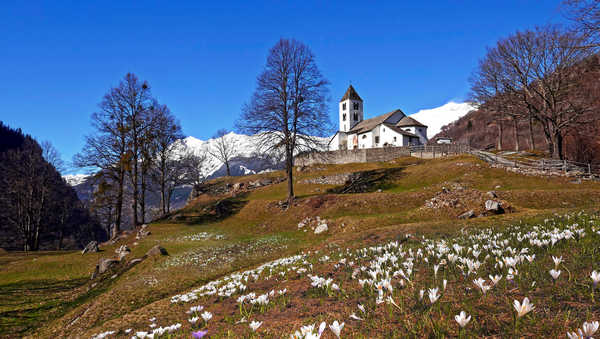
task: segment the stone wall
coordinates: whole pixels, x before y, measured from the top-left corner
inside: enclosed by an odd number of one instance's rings
[[[316,164],[335,164],[358,163],[385,161],[392,160],[401,157],[410,156],[410,149],[405,147],[387,147],[383,148],[376,148],[349,150],[344,150],[321,152],[316,152],[300,155],[295,158],[295,166],[308,166]]]

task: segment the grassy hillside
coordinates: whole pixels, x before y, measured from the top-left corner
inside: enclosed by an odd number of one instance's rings
[[[469,155],[443,159],[427,160],[406,158],[384,163],[315,166],[295,172],[298,201],[289,209],[281,208],[279,202],[285,199],[285,182],[233,194],[201,195],[172,217],[150,224],[151,235],[137,242],[133,234],[115,244],[101,246],[101,252],[88,254],[44,252],[26,256],[20,253],[0,253],[0,334],[5,337],[87,337],[107,331],[116,331],[111,336],[130,337],[137,331],[151,331],[151,322],[163,326],[181,323],[170,336],[188,338],[192,330],[207,329],[212,337],[287,337],[304,325],[338,321],[346,323],[341,335],[351,337],[458,336],[454,315],[461,307],[475,318],[465,334],[478,336],[504,334],[515,330],[522,335],[547,334],[580,326],[583,320],[591,320],[596,311],[589,300],[589,276],[597,254],[593,244],[598,236],[591,228],[595,225],[594,209],[600,200],[600,184],[590,182],[575,185],[567,178],[527,177],[492,168]],[[552,248],[530,249],[544,266],[519,269],[527,278],[504,283],[484,296],[478,296],[471,280],[500,272],[506,277],[506,268],[494,267],[495,256],[490,253],[479,272],[466,275],[456,266],[447,263],[432,277],[433,266],[448,253],[435,252],[445,244],[457,243],[473,247],[470,235],[491,227],[490,235],[501,230],[512,248],[532,247],[517,239],[516,233],[530,231],[537,225],[553,225],[559,229],[585,227],[588,235],[583,242],[565,241]],[[384,288],[384,298],[391,296],[397,305],[387,302],[377,303],[377,283],[400,268],[388,263],[382,266],[370,285],[360,286],[358,280],[369,279],[368,268],[381,255],[396,256],[400,264],[420,249],[428,256],[414,257],[414,274],[401,285],[401,275],[391,276],[392,292]],[[456,217],[471,208],[480,214],[489,190],[494,190],[512,213],[461,220]],[[307,179],[366,170],[364,185],[357,188],[309,183]],[[89,279],[99,258],[115,257],[115,249],[126,243],[133,251],[116,268],[93,280]],[[510,319],[512,298],[521,298],[535,295],[536,311],[521,320],[517,330]],[[244,285],[246,290],[229,289],[232,297],[205,294],[210,288],[187,294],[216,279]],[[562,255],[567,258],[560,280],[554,286],[546,270],[550,255]],[[430,305],[427,296],[419,300],[419,290],[440,286],[442,279],[447,279],[449,288],[437,304]],[[261,175],[218,179],[211,182],[217,186],[284,176],[279,171]],[[297,224],[309,218],[325,219],[329,229],[325,234],[315,235],[309,225],[299,229]],[[200,318],[193,327],[186,312],[197,304],[214,315],[207,324]],[[272,291],[267,305],[237,303],[238,297],[254,291],[257,296]],[[141,257],[157,243],[168,250],[169,256],[152,256],[134,265],[125,264],[132,259]],[[339,289],[312,287],[309,275],[332,279]],[[426,202],[435,198],[450,199],[450,207],[426,208]],[[243,320],[264,322],[255,334]],[[592,213],[569,218],[555,215],[582,211]],[[402,249],[389,245],[391,241],[403,241]],[[249,272],[257,266],[240,280],[231,272]],[[281,258],[290,259],[265,266],[260,265]],[[541,321],[545,314],[553,314],[553,320]],[[367,308],[364,314],[356,307],[359,302]],[[351,313],[364,320],[350,320]],[[334,337],[328,329],[322,337]],[[486,246],[480,236],[477,246]],[[193,296],[198,298],[190,302],[182,301]],[[534,279],[537,285],[525,288]],[[385,246],[379,251],[371,246]],[[414,236],[406,242],[406,234]],[[578,287],[570,292],[572,283]]]

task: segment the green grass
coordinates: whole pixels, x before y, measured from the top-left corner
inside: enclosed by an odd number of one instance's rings
[[[301,172],[295,171],[295,190],[298,197],[297,205],[287,210],[278,207],[277,202],[286,198],[286,182],[264,187],[235,197],[225,196],[214,197],[202,196],[193,201],[172,220],[162,220],[150,225],[152,234],[135,245],[133,237],[125,241],[133,251],[127,258],[141,258],[154,244],[160,244],[170,253],[168,257],[150,258],[128,270],[94,288],[88,278],[100,258],[113,256],[115,248],[122,243],[102,246],[103,252],[82,255],[78,252],[58,252],[36,253],[26,256],[20,253],[0,253],[0,300],[8,300],[1,308],[0,332],[9,337],[27,334],[44,337],[77,335],[90,329],[122,321],[142,324],[152,314],[158,314],[170,297],[234,271],[249,268],[264,262],[310,249],[321,248],[326,244],[338,244],[342,247],[364,244],[368,235],[383,239],[402,230],[428,232],[433,236],[451,236],[458,228],[471,225],[484,226],[544,215],[552,212],[595,207],[600,200],[600,186],[596,183],[571,184],[567,178],[540,178],[523,176],[493,168],[469,155],[449,158],[430,160],[404,158],[382,163],[313,166]],[[424,202],[449,183],[457,183],[480,191],[495,190],[516,208],[516,214],[483,218],[458,222],[451,212],[421,210]],[[326,193],[335,185],[301,184],[302,180],[331,174],[373,170],[382,172],[393,171],[398,175],[388,176],[374,186],[383,192],[345,194]],[[317,215],[328,220],[330,233],[319,237],[297,230],[297,223],[307,217]],[[266,174],[215,180],[221,183],[247,182],[264,177],[274,178],[284,176],[280,171]],[[182,239],[201,232],[222,235],[223,239],[192,241]],[[218,201],[224,199],[231,203],[230,213],[216,214],[210,212]],[[32,291],[30,295],[14,296],[18,290]],[[202,265],[200,261],[210,259],[210,265]],[[47,307],[57,311],[46,312]]]

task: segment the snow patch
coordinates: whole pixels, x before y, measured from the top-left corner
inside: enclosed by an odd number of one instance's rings
[[[68,175],[64,175],[63,178],[67,183],[68,185],[72,186],[76,186],[82,184],[89,176],[90,175],[82,174],[70,174]]]
[[[428,126],[427,133],[429,138],[431,138],[440,132],[442,127],[459,119],[471,111],[476,109],[476,105],[466,102],[462,103],[452,102],[452,101],[438,107],[431,109],[425,109],[410,115],[411,117]]]

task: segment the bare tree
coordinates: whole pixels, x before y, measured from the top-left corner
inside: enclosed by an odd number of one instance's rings
[[[75,155],[73,161],[74,165],[81,168],[87,168],[93,171],[101,171],[103,175],[107,177],[111,187],[117,191],[114,195],[114,220],[115,232],[119,232],[122,221],[122,213],[124,200],[126,172],[131,161],[131,155],[128,151],[128,118],[125,110],[120,103],[121,92],[119,88],[112,88],[103,98],[99,105],[99,110],[91,115],[92,125],[95,131],[91,134],[85,137],[85,145],[81,152]]]
[[[43,161],[41,148],[32,140],[26,140],[20,149],[10,149],[4,156],[0,164],[3,193],[0,205],[12,207],[4,216],[6,221],[16,229],[22,241],[25,251],[37,250],[39,245],[39,237],[43,232],[43,227],[47,225],[42,219],[48,206],[49,200],[51,173],[48,163]]]
[[[472,81],[472,96],[484,105],[493,106],[497,111],[517,117],[525,117],[539,122],[545,134],[550,155],[563,158],[562,141],[567,130],[573,126],[583,122],[581,119],[591,108],[577,88],[577,79],[573,68],[589,56],[592,50],[579,48],[585,37],[573,32],[565,31],[553,26],[547,26],[523,32],[519,32],[499,41],[496,47],[489,49],[485,58],[481,61]]]
[[[153,181],[160,188],[161,204],[161,213],[164,215],[170,212],[170,201],[173,190],[180,184],[183,177],[183,166],[177,155],[179,145],[178,141],[184,137],[179,123],[166,105],[156,105],[153,111],[155,122],[153,142],[155,151],[154,156],[155,157],[152,175]]]
[[[600,46],[599,42],[600,36],[600,1],[596,0],[565,0],[563,3],[565,6],[566,17],[574,22],[576,31],[577,29],[587,39],[582,39],[580,47],[588,48],[589,47],[596,47]]]
[[[236,152],[236,144],[234,139],[228,136],[227,130],[223,129],[219,129],[212,138],[216,140],[214,144],[208,151],[211,155],[223,163],[226,167],[226,175],[231,177],[230,167],[230,163],[231,159],[235,156]]]
[[[311,151],[323,149],[321,144],[313,135],[324,135],[329,129],[329,123],[326,101],[328,90],[328,82],[319,71],[313,54],[307,45],[295,40],[281,39],[269,52],[264,71],[257,77],[257,87],[249,103],[245,105],[237,126],[245,133],[258,135],[258,148],[267,153],[278,148],[283,149],[285,154],[285,166],[287,175],[288,201],[290,207],[294,197],[293,176],[294,154],[299,151]]]
[[[127,143],[130,162],[127,167],[131,181],[132,191],[133,226],[137,226],[139,222],[140,190],[139,186],[140,182],[140,170],[144,140],[144,136],[147,130],[151,125],[148,116],[153,104],[153,99],[151,96],[149,84],[145,81],[140,81],[133,73],[128,73],[118,87],[114,88],[112,92],[115,103],[125,114],[127,125]]]
[[[50,141],[43,141],[40,145],[42,148],[42,154],[45,160],[49,163],[54,166],[56,170],[60,173],[64,172],[66,168],[64,161],[63,161],[59,152]]]
[[[183,175],[183,183],[190,184],[195,186],[199,185],[207,179],[204,173],[204,167],[208,156],[204,152],[196,153],[191,150],[187,150],[178,160],[180,163],[178,167]]]

